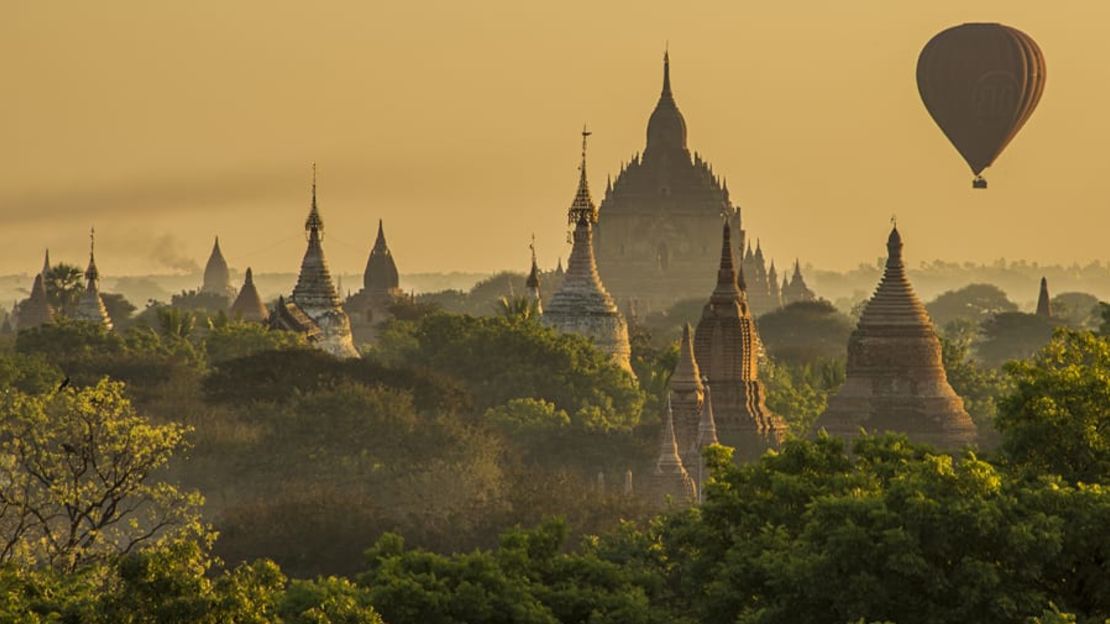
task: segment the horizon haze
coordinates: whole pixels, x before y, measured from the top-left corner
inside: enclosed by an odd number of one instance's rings
[[[932,259],[986,263],[1002,258],[1064,264],[1104,261],[1110,184],[1097,157],[1110,145],[1107,24],[1110,6],[990,1],[971,9],[954,0],[906,7],[879,1],[742,5],[715,2],[677,10],[670,3],[568,3],[540,8],[507,2],[401,4],[254,2],[171,5],[130,0],[107,7],[76,3],[19,3],[0,27],[5,49],[0,65],[15,88],[0,105],[0,131],[15,146],[0,157],[0,195],[8,244],[0,250],[0,274],[37,270],[45,246],[57,260],[84,263],[90,225],[96,225],[98,264],[105,275],[184,271],[203,265],[216,234],[232,267],[293,273],[302,259],[312,162],[319,163],[319,195],[329,262],[335,272],[361,272],[381,218],[402,272],[526,270],[532,232],[544,268],[567,256],[566,211],[574,194],[582,122],[592,130],[587,174],[599,203],[608,177],[644,145],[647,119],[659,96],[664,48],[669,45],[675,99],[689,126],[689,144],[726,179],[749,232],[784,267],[796,257],[821,269],[845,270],[881,257],[890,218],[896,214],[910,264]],[[972,190],[970,171],[921,106],[914,78],[918,51],[938,31],[965,21],[999,21],[1029,33],[1045,51],[1048,79],[1043,100],[1024,129],[986,175],[990,189]]]

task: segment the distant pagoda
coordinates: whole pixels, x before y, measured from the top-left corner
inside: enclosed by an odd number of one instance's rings
[[[685,506],[695,502],[697,497],[695,485],[684,466],[679,454],[675,433],[671,404],[668,399],[662,430],[660,450],[651,477],[651,489],[652,497],[658,506],[663,507],[670,505]]]
[[[816,300],[816,295],[806,284],[802,275],[800,267],[800,262],[796,259],[794,265],[793,274],[789,282],[784,281],[783,286],[781,291],[783,303],[786,304]]]
[[[1036,311],[1036,315],[1045,318],[1050,318],[1054,315],[1052,313],[1051,300],[1046,277],[1041,276],[1040,287]]]
[[[529,273],[526,279],[527,296],[530,303],[533,307],[536,314],[543,314],[540,272],[537,263],[536,257],[534,235],[530,245],[531,255],[531,264]]]
[[[694,353],[701,372],[713,388],[716,425],[722,444],[736,448],[736,458],[743,461],[757,458],[768,448],[776,447],[785,433],[785,425],[779,417],[771,413],[765,404],[766,390],[758,378],[758,358],[761,346],[756,326],[747,302],[742,272],[739,281],[733,266],[730,227],[727,220],[723,227],[720,262],[716,287],[705,306],[694,336]]]
[[[219,238],[217,235],[209,258],[206,264],[201,289],[201,293],[222,295],[229,298],[234,295],[235,291],[231,285],[229,268],[220,248]]]
[[[55,313],[49,302],[44,282],[44,273],[36,274],[29,297],[20,304],[18,310],[17,326],[19,330],[29,329],[54,322],[55,318]]]
[[[108,330],[112,330],[112,322],[101,297],[99,290],[99,272],[95,262],[95,230],[90,229],[90,259],[85,274],[86,285],[85,290],[78,301],[73,316],[74,320],[90,322],[101,326]]]
[[[231,317],[244,321],[257,322],[263,322],[267,320],[269,314],[254,284],[252,269],[248,266],[245,275],[244,283],[229,311]]]
[[[702,296],[705,273],[715,264],[721,218],[729,220],[743,253],[745,239],[739,206],[732,201],[727,181],[714,172],[712,165],[687,146],[687,125],[672,91],[669,53],[664,53],[662,89],[648,121],[644,151],[623,164],[601,202],[595,236],[598,269],[613,297],[623,306],[630,300],[638,302],[641,314],[668,309],[678,301]],[[761,281],[753,281],[750,303],[754,313],[761,314],[775,308],[768,285]],[[757,277],[753,271],[747,271],[750,279]]]
[[[631,373],[630,354],[627,325],[612,298],[603,285],[597,270],[593,250],[592,227],[597,217],[597,211],[590,196],[586,173],[586,142],[589,132],[583,131],[583,145],[578,188],[568,214],[568,221],[575,226],[572,250],[562,284],[545,308],[542,318],[544,323],[563,332],[580,334],[590,338],[599,349],[610,356],[621,368]]]
[[[320,328],[319,348],[338,357],[351,358],[360,356],[354,346],[349,318],[342,308],[325,259],[322,243],[324,225],[317,206],[315,171],[314,167],[311,207],[305,222],[308,244],[302,263],[297,283],[288,302],[296,306]]]
[[[705,388],[705,400],[699,423],[695,444],[696,454],[693,460],[684,464],[688,466],[694,466],[692,477],[697,488],[697,499],[699,503],[704,502],[704,488],[709,475],[706,462],[703,454],[706,448],[719,443],[710,387],[706,383]]]
[[[363,277],[363,287],[345,300],[344,307],[350,317],[355,336],[361,342],[369,342],[376,336],[375,325],[390,318],[390,307],[403,296],[399,283],[399,272],[386,239],[383,221],[379,219],[376,239],[369,255]]]
[[[941,348],[932,323],[906,276],[902,255],[903,244],[899,231],[894,226],[887,242],[888,254],[884,275],[875,292],[862,311],[858,326],[849,339],[846,382],[829,401],[827,411],[818,419],[817,426],[836,436],[855,437],[861,429],[874,432],[893,431],[905,433],[914,441],[950,449],[975,440],[976,430],[960,399],[949,385],[941,356]]]
[[[683,333],[679,349],[678,360],[670,378],[670,388],[669,397],[674,415],[676,437],[683,462],[688,466],[697,459],[697,433],[704,403],[704,390],[701,378],[701,373],[694,354],[691,326],[687,323],[683,327]]]

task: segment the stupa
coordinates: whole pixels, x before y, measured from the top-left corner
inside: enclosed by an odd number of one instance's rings
[[[960,398],[948,383],[941,355],[941,347],[930,318],[907,278],[902,256],[903,242],[898,229],[894,226],[887,241],[888,254],[884,274],[874,294],[862,311],[858,325],[849,338],[846,381],[829,403],[816,425],[834,436],[851,437],[858,435],[861,429],[873,432],[893,431],[905,433],[911,440],[947,448],[957,447],[975,440],[976,430]]]
[[[617,365],[631,373],[630,354],[627,324],[599,277],[593,251],[592,228],[597,218],[597,210],[590,196],[586,173],[586,139],[590,133],[584,130],[579,182],[575,197],[568,212],[568,222],[574,226],[572,250],[561,286],[545,308],[542,318],[544,323],[564,332],[581,334],[591,339],[600,350],[609,355]]]

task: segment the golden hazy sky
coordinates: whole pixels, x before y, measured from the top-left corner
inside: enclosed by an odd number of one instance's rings
[[[47,245],[55,258],[84,263],[88,225],[98,228],[98,263],[104,274],[160,272],[204,260],[216,233],[233,268],[295,272],[303,252],[311,163],[318,162],[326,249],[333,271],[356,272],[364,265],[380,217],[402,272],[527,269],[529,235],[535,231],[541,265],[566,255],[565,212],[575,190],[579,129],[587,121],[592,131],[588,172],[598,202],[608,175],[644,146],[646,122],[659,94],[663,47],[669,40],[675,96],[688,124],[690,145],[726,177],[748,228],[782,266],[795,256],[827,268],[848,268],[882,255],[890,215],[897,214],[911,262],[937,258],[986,262],[1002,257],[1056,263],[1107,261],[1110,124],[1110,2],[1025,0],[698,2],[522,2],[518,0],[388,2],[7,0],[0,28],[0,70],[6,89],[0,100],[0,211],[0,272],[33,271]],[[1048,74],[1046,92],[1031,120],[986,176],[992,188],[973,192],[970,172],[921,106],[915,84],[916,55],[934,33],[966,21],[1000,21],[1028,32],[1045,52]]]

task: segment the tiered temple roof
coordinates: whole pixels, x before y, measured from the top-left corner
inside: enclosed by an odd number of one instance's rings
[[[765,406],[765,389],[758,378],[758,358],[761,348],[755,323],[733,266],[730,227],[727,221],[723,227],[721,254],[716,287],[704,308],[695,333],[694,351],[699,368],[714,390],[717,428],[723,443],[736,448],[738,460],[756,459],[767,448],[777,446],[785,432],[785,424]]]
[[[298,333],[304,335],[309,344],[318,344],[323,338],[320,326],[293,302],[285,300],[284,296],[280,296],[274,307],[268,315],[267,324],[270,328]]]
[[[315,170],[314,171],[310,212],[305,223],[308,243],[296,285],[289,301],[294,304],[319,326],[321,335],[318,347],[339,357],[358,357],[358,351],[354,348],[349,318],[342,308],[328,268],[322,245],[323,223],[317,204]]]
[[[258,322],[263,322],[268,318],[269,314],[254,284],[252,269],[248,266],[245,275],[244,283],[229,311],[232,317],[245,321]]]
[[[580,180],[568,216],[575,225],[572,250],[561,287],[551,298],[542,315],[543,322],[563,332],[583,334],[588,337],[620,366],[631,373],[630,350],[627,326],[615,303],[603,285],[597,270],[593,250],[592,225],[597,213],[590,195],[586,177],[585,140],[589,133],[584,131]]]
[[[949,385],[942,361],[940,344],[929,316],[907,279],[902,256],[903,241],[895,226],[887,239],[888,256],[883,277],[874,294],[862,311],[858,326],[849,339],[846,381],[836,395],[830,399],[827,409],[816,425],[834,435],[853,437],[862,429],[870,431],[896,431],[906,433],[912,440],[949,448],[973,441],[977,434],[960,398]]]
[[[75,320],[86,321],[100,325],[110,330],[112,326],[112,322],[105,307],[99,291],[99,272],[95,262],[95,231],[90,229],[90,260],[85,273],[86,287],[78,302],[73,316]]]

